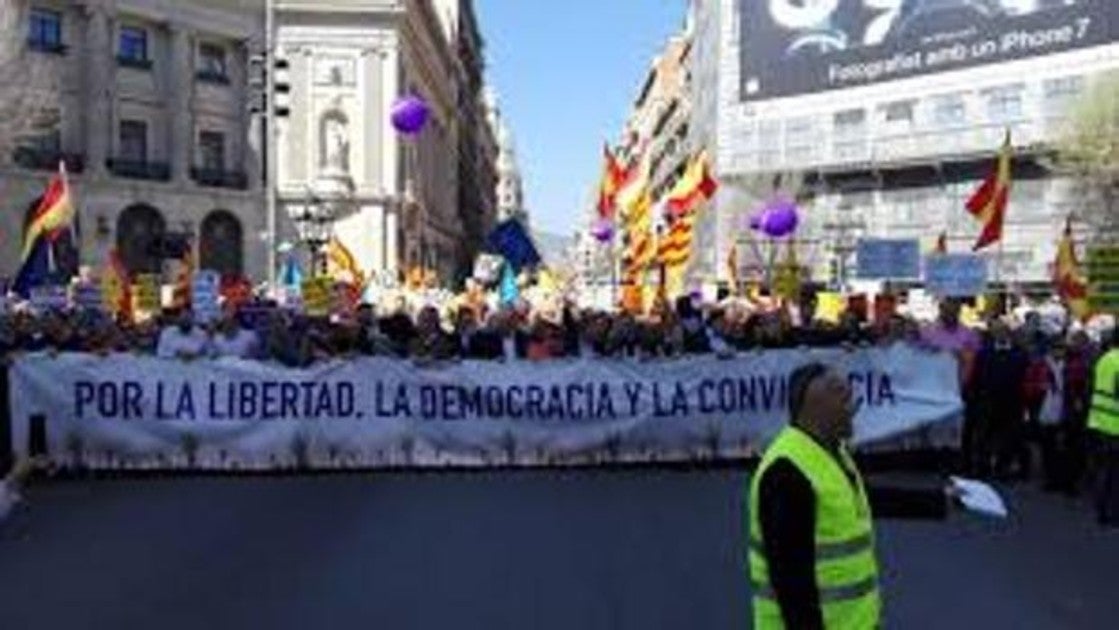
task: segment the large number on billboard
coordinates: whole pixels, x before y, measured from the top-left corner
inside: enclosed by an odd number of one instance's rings
[[[1036,56],[1119,41],[1119,0],[738,0],[741,25],[742,100],[755,100],[866,85],[877,82],[995,62]]]

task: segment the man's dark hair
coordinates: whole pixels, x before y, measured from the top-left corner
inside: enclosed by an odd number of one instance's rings
[[[800,367],[793,371],[788,382],[788,397],[790,420],[795,420],[800,416],[808,389],[814,381],[825,375],[829,369],[821,363],[813,362]]]

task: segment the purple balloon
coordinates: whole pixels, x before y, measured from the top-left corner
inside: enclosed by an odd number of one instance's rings
[[[799,224],[799,213],[795,202],[787,198],[779,197],[769,201],[762,210],[751,217],[750,222],[750,228],[762,232],[767,236],[773,238],[780,238],[794,233]]]
[[[392,123],[395,129],[402,134],[411,135],[419,133],[425,125],[429,116],[429,107],[423,99],[414,95],[409,95],[401,98],[394,104],[391,114]]]
[[[610,220],[603,218],[595,222],[591,228],[591,233],[594,238],[600,242],[610,241],[613,237],[614,233],[614,225]]]

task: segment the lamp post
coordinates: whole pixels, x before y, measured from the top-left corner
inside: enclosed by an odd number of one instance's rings
[[[322,251],[333,236],[334,211],[332,206],[317,199],[309,192],[307,202],[303,205],[289,205],[289,217],[295,225],[300,243],[307,248],[310,262],[310,266],[313,276],[325,272],[322,257]]]

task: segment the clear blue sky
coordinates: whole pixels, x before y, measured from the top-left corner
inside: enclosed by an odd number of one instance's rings
[[[475,6],[486,43],[487,80],[499,93],[501,106],[515,138],[526,187],[527,205],[535,228],[568,236],[574,233],[601,169],[603,140],[617,141],[631,104],[655,56],[671,34],[683,26],[686,0],[476,0]]]

